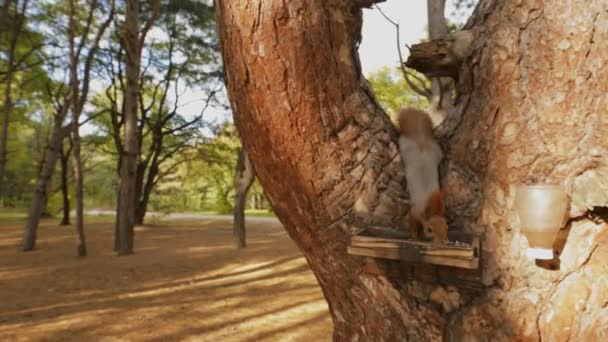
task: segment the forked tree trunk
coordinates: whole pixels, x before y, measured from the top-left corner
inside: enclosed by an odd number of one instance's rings
[[[475,293],[460,287],[418,280],[392,273],[394,264],[346,254],[350,234],[358,224],[398,224],[406,210],[405,182],[394,130],[361,76],[357,50],[361,27],[361,10],[356,5],[374,2],[363,0],[234,1],[218,0],[216,6],[228,88],[239,132],[252,157],[258,178],[283,225],[305,256],[327,299],[334,322],[334,339],[339,341],[512,340],[603,340],[608,327],[608,228],[604,222],[594,223],[582,215],[591,208],[608,206],[608,121],[608,69],[603,67],[608,59],[608,15],[603,1],[579,2],[557,0],[543,8],[541,3],[500,0],[482,1],[472,22],[481,32],[472,55],[468,94],[462,102],[462,115],[448,118],[453,128],[442,139],[447,158],[443,178],[452,225],[477,226],[486,237],[482,253],[483,287]],[[560,270],[545,270],[524,257],[525,242],[513,210],[514,186],[532,174],[567,184],[572,200],[572,215],[576,217],[561,255]]]
[[[233,233],[235,245],[238,249],[245,248],[246,244],[245,210],[246,204],[247,194],[255,179],[255,171],[246,150],[243,147],[239,152],[235,175],[235,199],[234,212]]]

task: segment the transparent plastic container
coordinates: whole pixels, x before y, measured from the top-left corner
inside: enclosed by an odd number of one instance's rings
[[[553,259],[553,243],[560,229],[566,224],[568,217],[568,210],[569,200],[563,185],[519,185],[516,190],[515,207],[520,219],[521,227],[521,231],[527,238],[529,247],[525,253],[530,257],[536,259]]]

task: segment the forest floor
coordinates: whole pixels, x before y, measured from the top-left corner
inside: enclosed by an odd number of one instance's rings
[[[150,224],[136,228],[135,255],[118,258],[112,251],[113,239],[113,220],[109,217],[88,218],[86,227],[88,255],[85,259],[77,259],[73,226],[59,227],[56,220],[44,220],[39,230],[37,250],[26,253],[18,251],[24,220],[16,217],[0,217],[0,341],[322,341],[331,341],[332,328],[331,319],[320,289],[305,260],[275,218],[248,218],[247,249],[238,251],[233,247],[231,219],[226,217],[212,216],[203,219],[162,220],[154,218]]]

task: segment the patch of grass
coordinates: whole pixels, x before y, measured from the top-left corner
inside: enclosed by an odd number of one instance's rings
[[[261,209],[250,209],[245,211],[245,215],[247,216],[258,217],[276,217],[276,215],[271,210]]]
[[[22,219],[27,217],[27,210],[23,208],[0,208],[0,220],[7,219]]]

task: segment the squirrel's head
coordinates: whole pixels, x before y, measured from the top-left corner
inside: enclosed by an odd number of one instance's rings
[[[423,230],[425,238],[433,241],[434,242],[443,242],[447,241],[447,237],[448,227],[445,217],[441,216],[433,216],[425,220]]]

